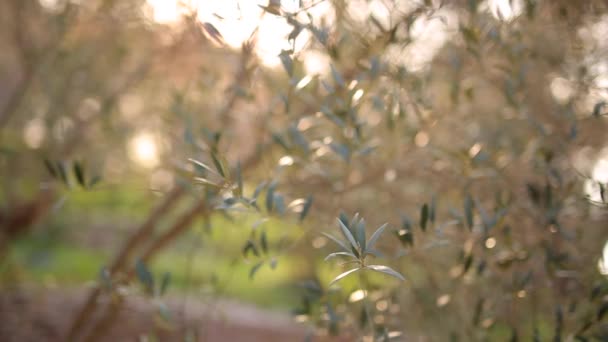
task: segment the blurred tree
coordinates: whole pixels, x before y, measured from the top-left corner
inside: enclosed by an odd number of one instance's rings
[[[250,278],[261,268],[275,268],[285,254],[302,260],[302,305],[295,313],[315,326],[319,335],[328,333],[374,340],[426,338],[432,340],[604,340],[607,281],[596,267],[605,239],[605,169],[601,169],[605,134],[608,6],[606,1],[529,0],[447,1],[302,1],[295,7],[273,1],[256,8],[260,19],[236,47],[225,16],[205,17],[206,6],[186,12],[178,22],[163,25],[149,21],[144,1],[8,1],[1,3],[0,69],[5,80],[0,86],[0,175],[3,179],[2,233],[7,243],[39,219],[50,219],[52,205],[77,188],[93,192],[100,187],[147,187],[164,197],[119,249],[70,327],[68,340],[100,338],[124,299],[119,289],[137,278],[151,296],[158,292],[147,263],[158,252],[183,235],[198,217],[207,221],[216,216],[254,218],[255,224],[244,230],[243,256],[252,263]],[[276,20],[289,29],[271,68],[263,55],[264,20]],[[321,260],[326,256],[351,258],[344,274]],[[292,228],[272,235],[264,228],[265,220],[276,220]],[[98,315],[100,296],[119,296]],[[36,205],[28,219],[19,219],[29,203]],[[333,236],[327,226],[338,226],[342,240]],[[171,221],[163,230],[156,227],[164,220]]]

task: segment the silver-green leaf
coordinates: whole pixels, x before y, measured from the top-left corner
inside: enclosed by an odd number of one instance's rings
[[[388,225],[388,223],[384,223],[386,224],[381,225],[372,235],[368,241],[367,244],[367,249],[372,249],[379,238],[383,233],[385,229]]]
[[[362,218],[355,226],[356,241],[358,243],[362,250],[366,250],[366,239],[365,226],[365,222]]]
[[[339,275],[330,282],[330,286],[344,278],[349,275],[361,270],[361,268],[357,268],[344,272]]]
[[[429,215],[429,209],[428,204],[425,203],[422,207],[421,209],[420,224],[422,230],[425,231]]]
[[[472,199],[470,195],[467,194],[465,198],[464,207],[466,223],[469,230],[472,230],[473,224],[473,206],[474,204]]]
[[[345,251],[350,252],[350,248],[344,243],[338,239],[331,235],[326,233],[323,233],[321,234],[331,240],[337,244]]]
[[[342,256],[351,257],[356,259],[356,257],[353,253],[347,252],[337,252],[327,255],[327,257],[323,260],[326,261],[335,257]]]
[[[346,225],[339,219],[338,218],[338,222],[342,232],[344,236],[350,243],[353,247],[355,249],[359,248],[358,247],[358,245],[355,239],[350,231]]]
[[[306,199],[306,200],[300,213],[299,220],[302,221],[304,220],[309,211],[313,201],[313,199],[312,195],[309,195]]]
[[[405,277],[398,272],[387,266],[381,265],[369,265],[365,267],[371,270],[389,275],[401,280],[401,281],[405,281]]]

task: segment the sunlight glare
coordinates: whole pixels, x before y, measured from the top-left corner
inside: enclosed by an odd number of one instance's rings
[[[64,8],[65,4],[63,1],[55,0],[40,0],[38,1],[42,8],[43,8],[48,11],[53,12],[58,12]]]
[[[515,18],[520,15],[523,11],[523,5],[521,0],[488,0],[488,4],[490,12],[495,18],[500,20],[509,21]]]
[[[291,48],[287,38],[292,29],[284,18],[264,12],[260,5],[267,5],[267,1],[235,0],[216,1],[210,0],[191,0],[187,1],[171,0],[147,0],[147,4],[153,13],[152,20],[162,24],[171,24],[179,21],[183,15],[191,11],[196,12],[200,22],[210,23],[219,31],[227,45],[233,48],[240,48],[244,42],[249,39],[257,28],[256,38],[256,54],[265,66],[275,67],[281,64],[278,56],[282,50],[287,50]],[[293,12],[299,8],[299,1],[293,0],[281,0],[283,10]],[[295,50],[297,51],[303,48],[309,38],[309,34],[303,31],[295,42]]]
[[[443,8],[435,12],[434,16],[427,16],[423,15],[415,19],[410,29],[410,35],[413,40],[410,44],[403,48],[399,46],[391,46],[385,50],[385,57],[389,62],[394,63],[401,64],[411,71],[419,71],[428,66],[435,56],[448,40],[457,32],[458,24],[458,19],[455,12],[447,8]]]
[[[560,77],[556,77],[551,81],[550,86],[551,94],[556,101],[561,104],[565,104],[571,99],[574,94],[574,90],[572,86],[568,80],[564,78]]]
[[[142,166],[146,168],[153,168],[159,164],[159,159],[158,150],[156,142],[154,138],[150,133],[144,132],[140,132],[133,137],[129,142],[129,155],[132,160]]]
[[[23,131],[23,138],[26,144],[29,148],[35,149],[39,148],[42,144],[45,138],[46,134],[46,127],[43,120],[40,118],[35,118],[27,122]]]
[[[602,255],[598,261],[598,269],[601,274],[604,275],[608,276],[608,243],[607,241],[603,248]]]
[[[300,52],[311,39],[311,34],[304,29],[295,41],[295,46],[290,46],[287,37],[293,29],[284,18],[267,13],[259,6],[266,6],[269,1],[235,0],[216,1],[210,0],[146,0],[146,4],[151,10],[153,20],[160,23],[174,23],[179,21],[183,15],[190,11],[196,12],[200,23],[211,23],[220,33],[228,46],[237,49],[250,38],[257,28],[255,52],[263,65],[270,67],[280,67],[280,60],[278,56],[282,50],[289,50],[293,48],[295,53]],[[419,70],[426,66],[458,27],[456,14],[448,9],[441,9],[431,17],[420,16],[412,25],[411,32],[414,42],[406,48],[389,49],[385,55],[392,62],[402,63],[411,71]],[[391,9],[387,8],[383,2],[375,0],[369,3],[362,1],[353,1],[349,6],[349,13],[365,22],[372,13],[380,22],[388,26],[392,16]],[[329,69],[329,57],[319,51],[309,50],[300,56],[306,71],[310,75],[326,74]],[[489,0],[489,9],[496,13],[500,12],[503,18],[518,14],[521,10],[517,0],[512,7],[508,5],[509,0]],[[322,18],[328,23],[333,22],[333,9],[331,4],[322,2],[308,10],[315,23]],[[282,11],[293,12],[299,8],[300,0],[281,0]],[[399,2],[398,9],[406,11],[412,7]],[[308,21],[304,15],[301,20]]]
[[[358,289],[350,294],[349,298],[349,302],[355,302],[359,301],[363,299],[367,296],[367,291],[360,289]]]
[[[603,184],[608,183],[608,156],[605,155],[596,162],[591,173],[591,179],[587,179],[584,184],[584,192],[588,195],[590,201],[597,202],[602,202],[602,198],[598,182],[603,183]]]
[[[151,19],[156,22],[162,24],[173,24],[179,21],[184,14],[186,13],[183,5],[181,5],[179,0],[147,0],[147,4],[151,11]]]

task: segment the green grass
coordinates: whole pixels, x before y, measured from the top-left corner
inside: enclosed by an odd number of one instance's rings
[[[261,306],[279,308],[292,308],[298,301],[290,284],[294,275],[292,271],[298,269],[296,261],[287,256],[278,257],[278,266],[273,270],[267,261],[256,273],[252,280],[249,276],[251,268],[260,260],[272,257],[273,248],[281,237],[297,235],[296,227],[283,227],[270,220],[257,228],[267,232],[270,249],[269,256],[245,260],[241,254],[242,245],[250,238],[251,225],[256,219],[248,218],[232,223],[219,216],[212,219],[212,231],[204,234],[200,224],[195,225],[194,229],[167,250],[157,256],[149,266],[158,282],[164,272],[170,272],[172,279],[169,292],[178,295],[185,292],[208,293],[214,296],[224,297],[254,303]],[[55,240],[48,234],[37,237],[33,236],[19,241],[12,246],[10,257],[13,266],[10,271],[17,273],[20,281],[44,285],[77,286],[97,280],[101,269],[112,257],[111,253],[98,249],[85,248],[74,244],[69,244],[60,238]],[[254,237],[260,237],[258,231]]]

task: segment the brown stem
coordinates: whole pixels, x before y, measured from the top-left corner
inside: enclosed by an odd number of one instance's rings
[[[18,1],[14,3],[13,13],[14,17],[13,39],[18,50],[17,51],[22,64],[22,72],[23,74],[16,88],[11,95],[8,101],[0,111],[0,127],[3,127],[16,110],[27,90],[33,78],[32,65],[30,55],[30,48],[27,46],[24,34],[23,20],[25,8],[25,2],[21,1]]]
[[[191,209],[187,211],[175,222],[173,226],[155,240],[144,252],[141,257],[142,262],[146,262],[160,250],[173,241],[183,233],[200,214],[206,212],[206,200],[199,200]],[[122,302],[109,304],[111,305],[106,311],[101,318],[93,327],[83,340],[87,342],[92,342],[102,337],[117,316],[116,313]],[[135,274],[134,270],[130,269],[127,275],[126,281],[132,279]]]
[[[168,230],[154,241],[145,251],[141,256],[141,261],[146,262],[159,251],[161,250],[183,233],[187,229],[197,216],[203,214],[207,214],[207,204],[205,200],[199,200],[192,208],[182,215],[178,221]],[[129,279],[134,274],[132,269],[129,274]]]
[[[124,300],[121,296],[121,298],[108,304],[106,310],[103,314],[100,320],[95,325],[91,330],[91,332],[82,340],[85,342],[93,342],[98,337],[98,333],[104,331],[108,331],[113,322],[114,318],[118,315],[119,311],[122,306]]]
[[[16,239],[28,233],[32,228],[37,223],[51,210],[53,202],[55,198],[55,191],[52,189],[47,189],[40,192],[35,199],[25,202],[19,202],[15,205],[10,206],[4,210],[0,210],[0,262],[3,261],[9,249],[10,243]]]
[[[172,227],[159,237],[141,254],[141,259],[144,263],[160,250],[165,247],[185,231],[196,217],[202,213],[208,212],[205,200],[199,200],[190,210],[185,213],[180,218]],[[157,219],[152,217],[153,213],[146,223],[139,228],[126,244],[119,254],[110,268],[110,274],[113,274],[122,269],[124,265],[131,253],[144,239],[144,237],[149,236]],[[221,121],[224,128],[228,126],[230,122],[229,114],[236,104],[239,97],[236,87],[242,84],[247,78],[248,72],[247,65],[250,55],[244,52],[240,69],[237,73],[231,96],[225,104],[218,112]],[[96,308],[97,300],[101,292],[101,288],[97,287],[92,290],[83,307],[72,325],[68,335],[68,341],[75,340],[83,325]],[[102,334],[106,320],[111,323],[112,317],[103,317],[87,336],[85,340],[96,338]],[[244,169],[256,164],[261,159],[259,155],[255,155],[248,159],[243,165]],[[131,279],[134,273],[131,269],[127,275],[127,279]],[[147,227],[148,222],[152,222],[150,228]],[[175,201],[168,200],[164,203]]]
[[[184,188],[180,186],[177,186],[169,193],[161,205],[153,212],[151,214],[143,225],[133,233],[133,234],[127,241],[119,253],[116,257],[109,270],[111,274],[113,274],[121,269],[129,258],[136,246],[152,233],[155,224],[167,211],[173,207],[185,192]]]
[[[24,22],[26,22],[25,1],[15,1],[14,15],[15,19],[13,37],[22,63],[23,75],[21,80],[11,95],[8,101],[0,110],[0,128],[3,128],[17,111],[19,106],[31,85],[43,61],[56,54],[59,46],[65,37],[70,26],[70,20],[73,20],[76,12],[73,4],[68,4],[61,15],[65,21],[58,35],[51,44],[43,49],[38,53],[33,52],[31,47],[27,43],[24,34]]]
[[[123,268],[135,248],[147,237],[151,236],[156,224],[178,201],[185,192],[184,187],[175,187],[159,206],[153,210],[146,221],[138,228],[135,231],[127,241],[111,265],[109,271],[113,274]],[[102,291],[100,287],[96,286],[91,291],[81,309],[72,323],[67,336],[67,340],[71,341],[75,340],[83,325],[96,308],[98,298]]]

